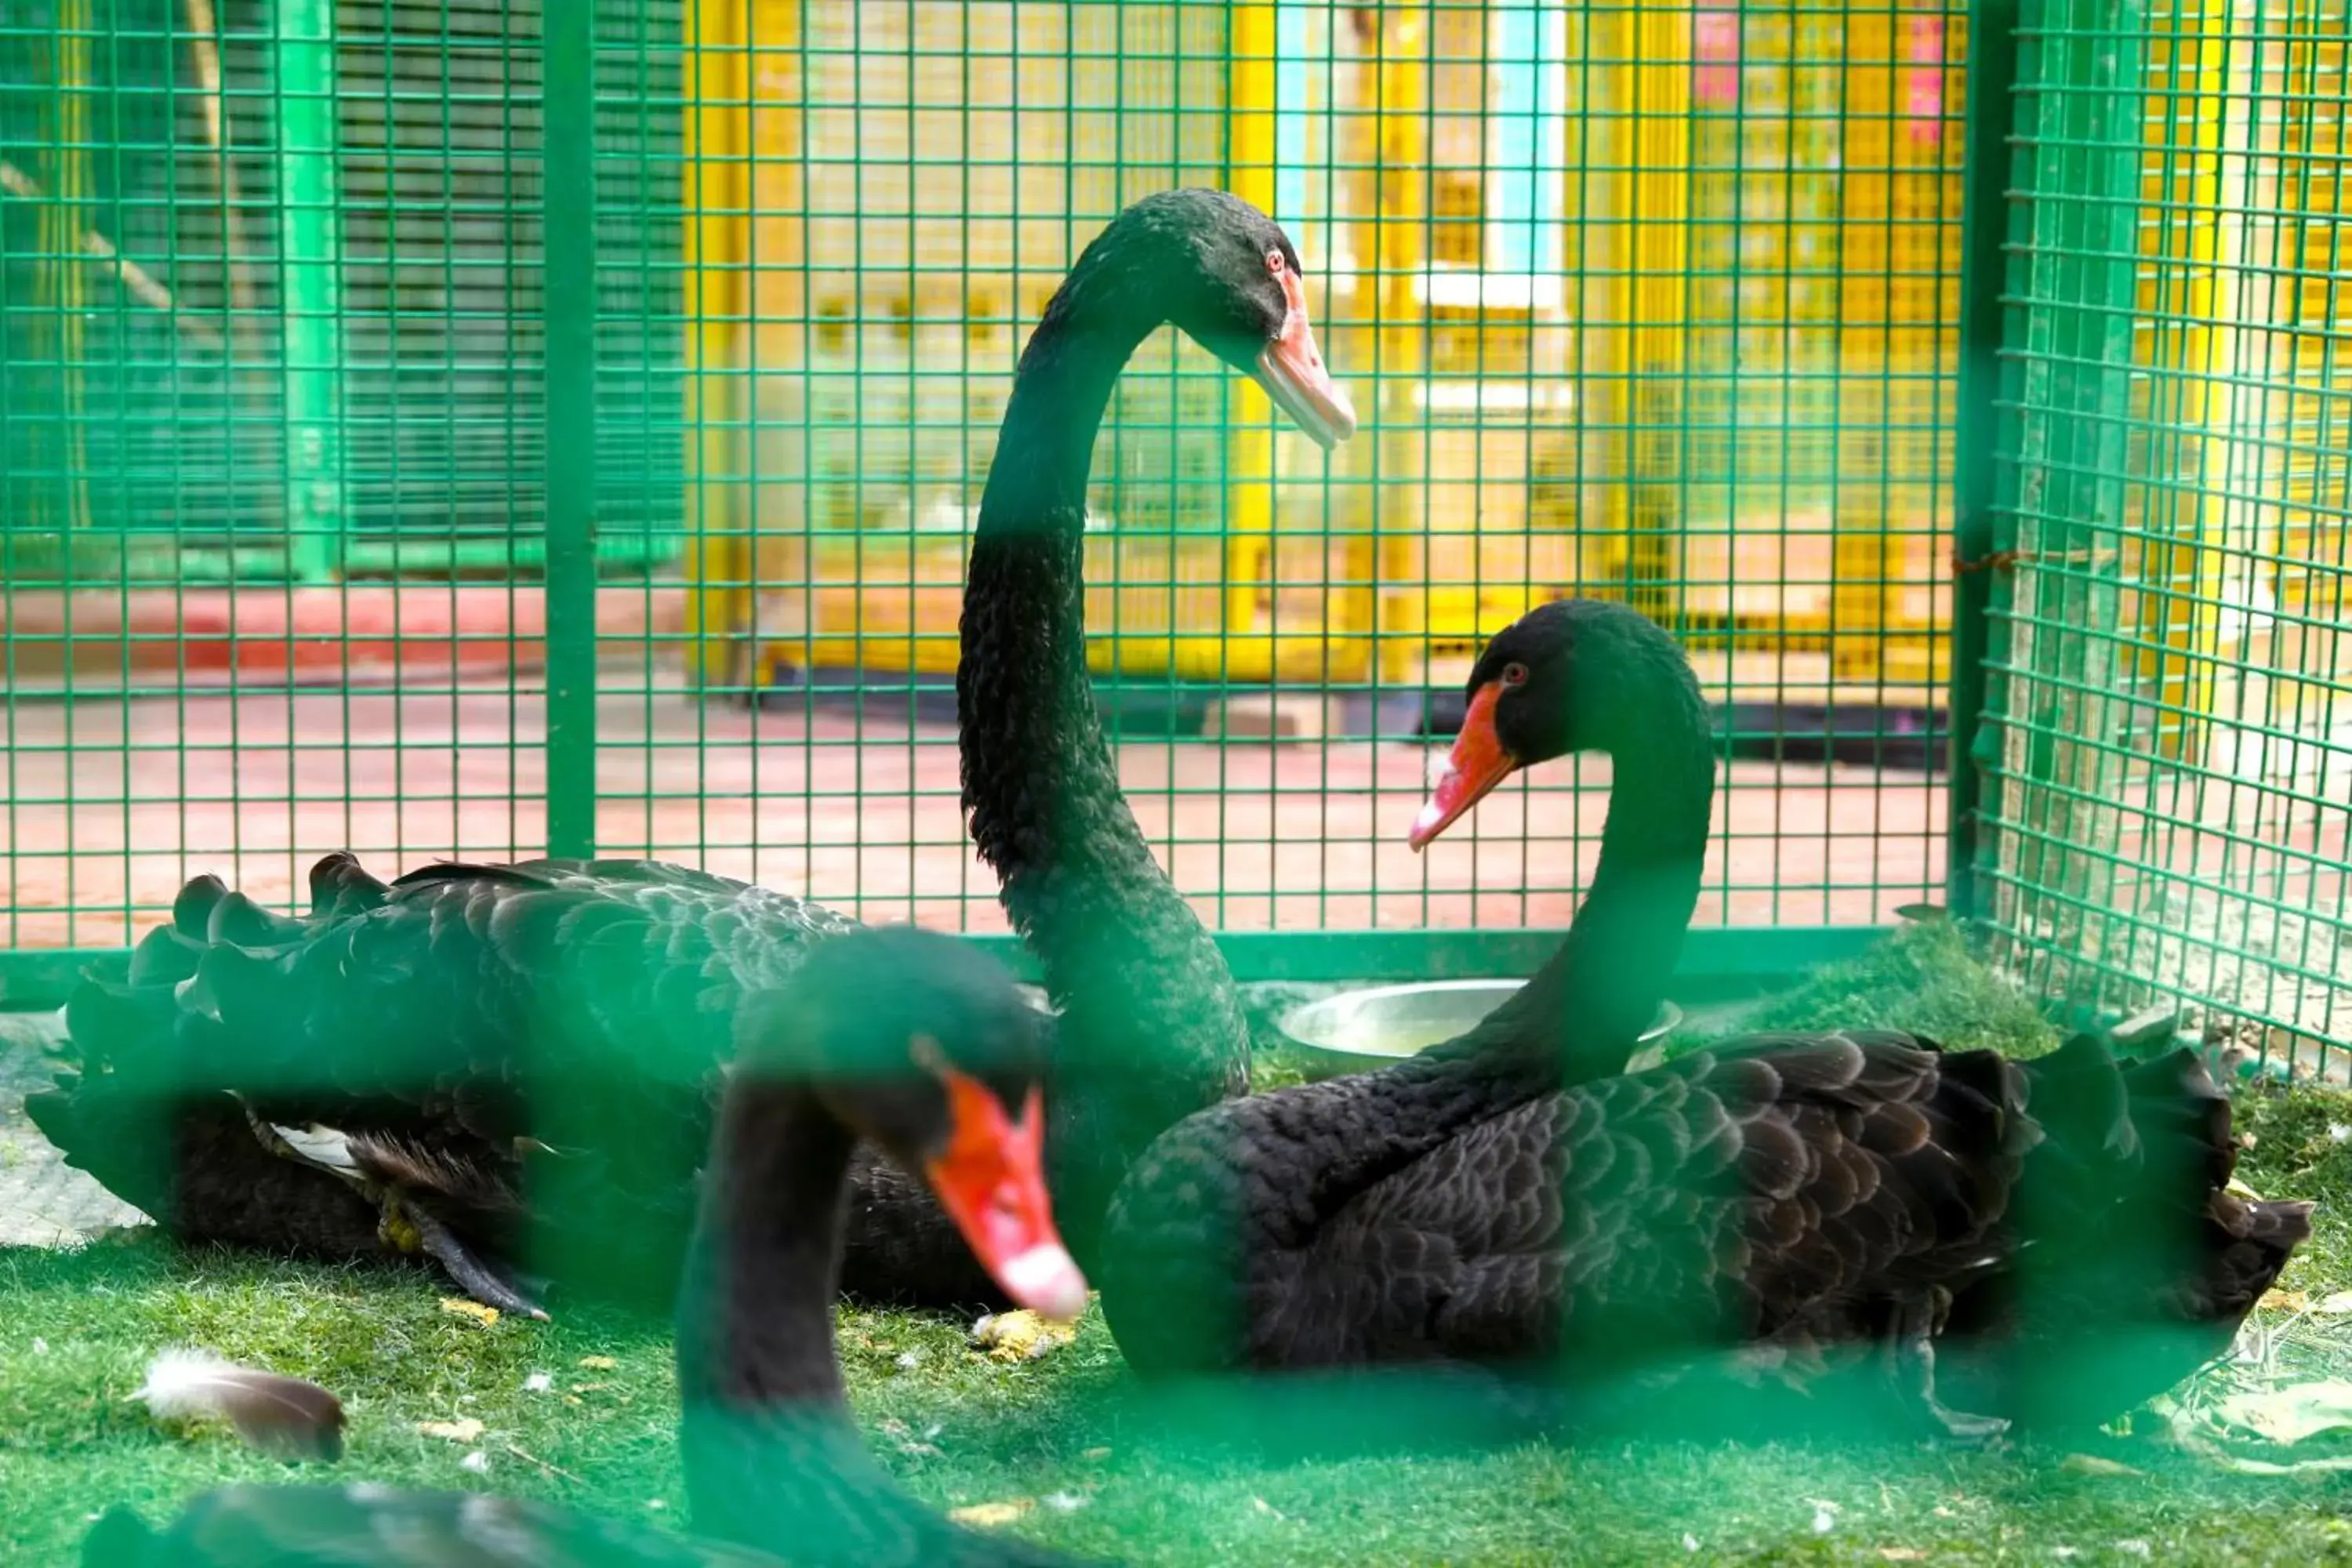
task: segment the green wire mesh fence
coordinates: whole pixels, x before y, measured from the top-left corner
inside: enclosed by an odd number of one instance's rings
[[[1003,929],[957,807],[950,677],[963,554],[1019,345],[1077,248],[1127,200],[1177,183],[1224,184],[1274,212],[1301,246],[1322,342],[1367,428],[1328,460],[1191,346],[1156,339],[1127,374],[1097,458],[1088,564],[1094,657],[1138,816],[1245,973],[1517,973],[1574,908],[1603,798],[1597,767],[1538,778],[1419,859],[1401,841],[1477,645],[1534,602],[1571,591],[1632,599],[1680,634],[1719,709],[1728,772],[1693,966],[1777,970],[1850,946],[1947,881],[1946,714],[1970,745],[1958,832],[1977,912],[2010,935],[2038,983],[2124,1007],[2155,986],[2323,1041],[2352,1034],[2330,991],[2347,846],[2336,652],[2346,535],[2327,426],[2332,129],[2344,86],[2341,6],[2028,5],[1975,140],[2013,174],[2011,244],[1962,255],[1968,19],[1957,4],[799,5],[766,0],[572,8],[352,0],[45,0],[0,22],[7,718],[0,975],[11,1002],[48,1000],[83,951],[119,947],[200,869],[282,904],[314,856],[345,846],[381,865],[558,851],[667,857],[810,895],[857,915]],[[2000,486],[1972,510],[1960,341],[1973,298],[2007,344],[1975,466]],[[2093,28],[2137,40],[2115,60],[2083,53]],[[2250,967],[2251,920],[2281,928]]]
[[[2253,6],[2193,0],[2153,6],[2046,0],[2023,7],[2018,42],[2013,216],[2006,276],[1999,506],[1987,548],[1990,724],[1976,752],[1990,772],[1984,834],[1974,853],[1989,913],[2037,987],[2117,1011],[2172,998],[2196,1003],[2210,1038],[2317,1069],[2352,1033],[2346,864],[2352,852],[2352,646],[2346,642],[2348,530],[2341,398],[2334,384],[2348,8],[2325,0]]]

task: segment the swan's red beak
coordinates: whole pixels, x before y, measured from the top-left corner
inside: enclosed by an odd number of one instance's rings
[[[1521,764],[1501,743],[1495,727],[1495,709],[1502,689],[1500,682],[1488,682],[1472,697],[1451,753],[1448,766],[1413,822],[1408,839],[1412,850],[1419,852],[1474,806]]]
[[[939,1069],[949,1092],[951,1129],[947,1149],[926,1165],[926,1178],[980,1261],[1018,1305],[1050,1318],[1070,1320],[1084,1310],[1087,1298],[1087,1283],[1056,1233],[1042,1166],[1045,1117],[1040,1090],[1030,1089],[1018,1118],[1009,1115],[994,1091],[976,1079],[950,1068]]]
[[[1280,279],[1287,307],[1280,333],[1259,355],[1249,374],[1289,419],[1328,451],[1353,436],[1357,418],[1349,400],[1330,377],[1322,362],[1312,331],[1301,279],[1276,250],[1268,254],[1268,266]]]

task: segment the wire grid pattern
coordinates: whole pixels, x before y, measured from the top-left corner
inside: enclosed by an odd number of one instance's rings
[[[947,4],[599,5],[576,62],[530,5],[319,0],[41,0],[58,15],[0,22],[5,237],[8,750],[0,948],[119,946],[198,869],[282,901],[316,854],[349,846],[383,868],[563,848],[670,858],[809,894],[859,915],[996,930],[993,880],[969,858],[957,804],[949,671],[971,518],[1020,343],[1066,267],[1123,202],[1176,183],[1225,184],[1276,212],[1301,244],[1323,348],[1366,423],[1328,461],[1190,345],[1154,338],[1124,380],[1095,467],[1088,621],[1130,799],[1176,879],[1220,928],[1296,931],[1564,924],[1593,850],[1607,769],[1587,764],[1504,793],[1423,858],[1402,848],[1431,744],[1480,641],[1535,602],[1569,591],[1632,598],[1683,636],[1723,714],[1729,773],[1702,925],[1868,926],[1942,886],[1941,743],[1965,29],[1957,5]]]
[[[2341,1075],[2352,1032],[2352,933],[2345,868],[2352,855],[2352,639],[2345,629],[2352,560],[2352,435],[2335,375],[2343,330],[2344,132],[2352,19],[2343,0],[2169,0],[2143,6],[2102,0],[2034,0],[2020,34],[2016,187],[2024,194],[2012,220],[2001,551],[2015,553],[1993,592],[1993,708],[1999,711],[1992,912],[2037,986],[2109,1009],[2181,998],[2212,1039]]]
[[[545,534],[543,58],[537,5],[236,0],[35,0],[0,22],[0,573],[6,695],[2,947],[22,950],[117,945],[194,871],[212,868],[283,899],[317,847],[341,840],[401,861],[458,850],[507,854],[543,839],[540,700],[544,594],[512,580],[542,554]],[[596,501],[604,552],[625,564],[676,556],[684,460],[675,446],[630,447],[678,397],[677,220],[627,183],[645,161],[614,164],[599,253],[629,276],[593,310],[608,365],[597,395],[617,416]],[[667,40],[631,58],[651,75],[626,86],[652,114],[610,116],[607,141],[646,134],[665,174],[677,166],[677,6],[605,5],[606,31]]]

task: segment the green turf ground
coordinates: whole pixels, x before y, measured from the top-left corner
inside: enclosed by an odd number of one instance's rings
[[[2267,1088],[2242,1098],[2245,1180],[2265,1195],[2321,1198],[2317,1237],[2293,1265],[2255,1357],[2216,1369],[2176,1396],[2177,1421],[2146,1412],[2095,1447],[1971,1454],[1912,1447],[1705,1446],[1663,1440],[1584,1448],[1527,1447],[1480,1456],[1281,1464],[1166,1447],[1136,1417],[1108,1332],[1090,1314],[1075,1343],[1037,1361],[1006,1363],[967,1347],[963,1324],[908,1315],[845,1311],[841,1338],[860,1420],[881,1457],[919,1497],[941,1507],[1005,1504],[1006,1528],[1083,1552],[1182,1563],[1822,1561],[1850,1563],[2312,1563],[2352,1560],[2352,1479],[2323,1463],[2352,1449],[2323,1434],[2291,1447],[2262,1447],[2216,1420],[2225,1397],[2352,1373],[2352,1313],[2327,1310],[2352,1276],[2352,1100],[2321,1089]],[[444,1309],[445,1290],[422,1273],[295,1267],[225,1255],[180,1256],[152,1239],[124,1238],[70,1254],[0,1250],[0,1552],[9,1563],[65,1563],[93,1513],[126,1498],[157,1517],[194,1492],[226,1480],[307,1476],[520,1491],[626,1516],[676,1521],[681,1510],[667,1335],[625,1318],[576,1310],[552,1325],[478,1321]],[[167,1344],[194,1345],[319,1380],[342,1395],[352,1422],[344,1463],[294,1470],[246,1452],[226,1431],[163,1431],[128,1400],[149,1354]],[[1754,1020],[1780,1025],[1895,1023],[2029,1053],[2050,1042],[2034,1009],[1963,957],[1948,934],[1927,928],[1773,1003]],[[481,1422],[472,1442],[420,1435],[418,1423]],[[2286,1475],[2244,1474],[2247,1462],[2295,1467]]]

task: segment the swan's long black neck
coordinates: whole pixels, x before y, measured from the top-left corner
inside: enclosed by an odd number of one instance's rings
[[[1048,308],[1022,360],[984,494],[968,576],[958,682],[964,804],[979,854],[1001,876],[1003,906],[1044,964],[1049,992],[1063,1014],[1055,1060],[1054,1195],[1065,1236],[1082,1265],[1090,1265],[1101,1215],[1125,1164],[1166,1124],[1169,1106],[1192,1107],[1239,1088],[1245,1033],[1229,972],[1210,936],[1158,866],[1123,796],[1087,675],[1082,527],[1093,447],[1118,373],[1163,313],[1136,260],[1098,251],[1083,259]]]
[[[1654,722],[1613,747],[1611,799],[1601,854],[1589,890],[1562,944],[1528,983],[1470,1032],[1381,1076],[1394,1081],[1383,1099],[1395,1115],[1391,1127],[1414,1152],[1510,1106],[1566,1087],[1619,1074],[1664,998],[1701,887],[1714,785],[1715,754],[1706,710],[1685,668],[1677,667],[1666,689],[1643,691],[1640,710],[1655,716]]]
[[[1593,880],[1561,946],[1534,976],[1469,1038],[1477,1050],[1556,1089],[1619,1074],[1666,995],[1698,898],[1710,820],[1716,759],[1704,710],[1693,696],[1689,728],[1677,727],[1679,704],[1666,704],[1658,731],[1614,751],[1610,807]]]
[[[1292,1242],[1311,1234],[1311,1222],[1474,1125],[1571,1085],[1618,1074],[1664,995],[1700,887],[1713,788],[1714,755],[1703,706],[1694,687],[1686,693],[1691,722],[1676,727],[1672,708],[1652,708],[1663,720],[1654,733],[1615,748],[1610,813],[1592,884],[1563,944],[1529,982],[1468,1033],[1379,1073],[1339,1079],[1285,1094],[1319,1097],[1326,1108],[1313,1121],[1349,1127],[1348,1138],[1316,1144],[1313,1160],[1297,1172],[1293,1199],[1259,1216]],[[1279,1125],[1284,1093],[1240,1102]]]
[[[844,1180],[854,1140],[805,1090],[783,1085],[737,1084],[723,1107],[679,1300],[677,1339],[684,1466],[694,1528],[701,1534],[771,1549],[788,1539],[798,1562],[807,1538],[809,1561],[902,1560],[897,1544],[929,1532],[953,1532],[900,1492],[872,1458],[850,1419],[835,1350],[832,1308],[841,1241]]]

